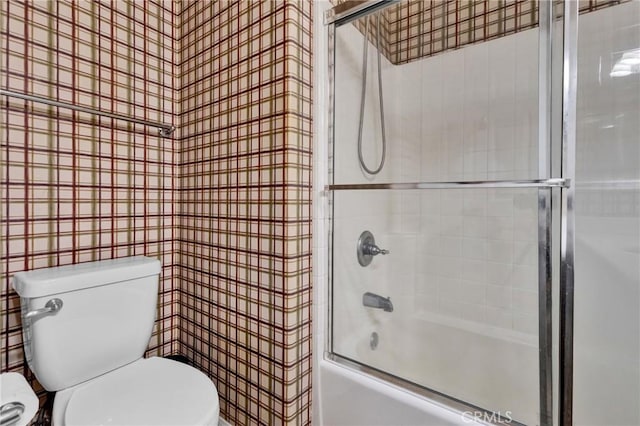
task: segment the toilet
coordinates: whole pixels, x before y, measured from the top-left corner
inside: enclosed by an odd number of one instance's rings
[[[56,392],[52,416],[53,426],[120,425],[194,425],[218,425],[219,403],[216,387],[205,374],[183,363],[159,357],[143,358],[152,333],[157,305],[160,265],[159,260],[138,256],[20,272],[13,276],[13,287],[20,296],[25,354],[29,366],[42,386],[48,391]]]

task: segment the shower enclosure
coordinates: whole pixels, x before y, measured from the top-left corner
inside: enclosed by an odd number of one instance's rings
[[[329,307],[325,359],[376,377],[459,410],[467,418],[495,423],[550,424],[639,424],[640,286],[640,151],[638,147],[640,98],[640,6],[637,2],[467,1],[381,1],[338,4],[325,17],[329,39],[329,175],[325,193],[329,210]]]

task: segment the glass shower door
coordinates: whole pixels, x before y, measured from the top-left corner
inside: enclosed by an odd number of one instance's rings
[[[538,189],[505,189],[406,190],[387,194],[383,191],[336,191],[334,196],[333,259],[333,353],[466,402],[527,424],[537,424],[539,400],[539,378],[537,218]],[[357,259],[357,243],[363,231],[371,231],[378,246],[389,251],[388,255],[376,255],[367,267],[360,266]],[[413,218],[375,210],[359,216],[350,214],[364,206],[384,205],[412,206],[420,213]],[[374,300],[366,300],[372,293]]]
[[[640,124],[640,2],[624,2],[580,17],[578,45],[577,127],[575,229],[576,287],[575,292],[574,423],[582,425],[640,425],[640,144],[638,139]]]
[[[438,2],[404,1],[358,19],[339,23],[332,29],[333,111],[330,188],[331,208],[331,357],[434,397],[440,395],[485,420],[540,424],[551,424],[551,328],[550,201],[553,189],[564,185],[564,181],[550,179],[551,95],[551,58],[550,5],[543,4],[539,12],[532,1],[502,9],[488,2]],[[367,173],[384,159],[384,165],[378,174]],[[549,19],[538,28],[538,15]],[[363,33],[368,34],[367,55]]]

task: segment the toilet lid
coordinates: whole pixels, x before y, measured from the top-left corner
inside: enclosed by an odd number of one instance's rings
[[[214,384],[201,372],[185,364],[162,358],[155,357],[140,360],[97,378],[78,388],[73,394],[65,411],[65,424],[70,425],[177,425],[195,425],[216,424],[219,411],[218,395]]]

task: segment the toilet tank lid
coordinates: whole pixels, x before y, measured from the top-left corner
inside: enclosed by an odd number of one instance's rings
[[[26,298],[40,297],[109,284],[117,282],[160,274],[160,262],[156,259],[143,256],[135,256],[69,265],[57,267],[38,269],[16,273],[13,277],[13,287],[20,296]]]

